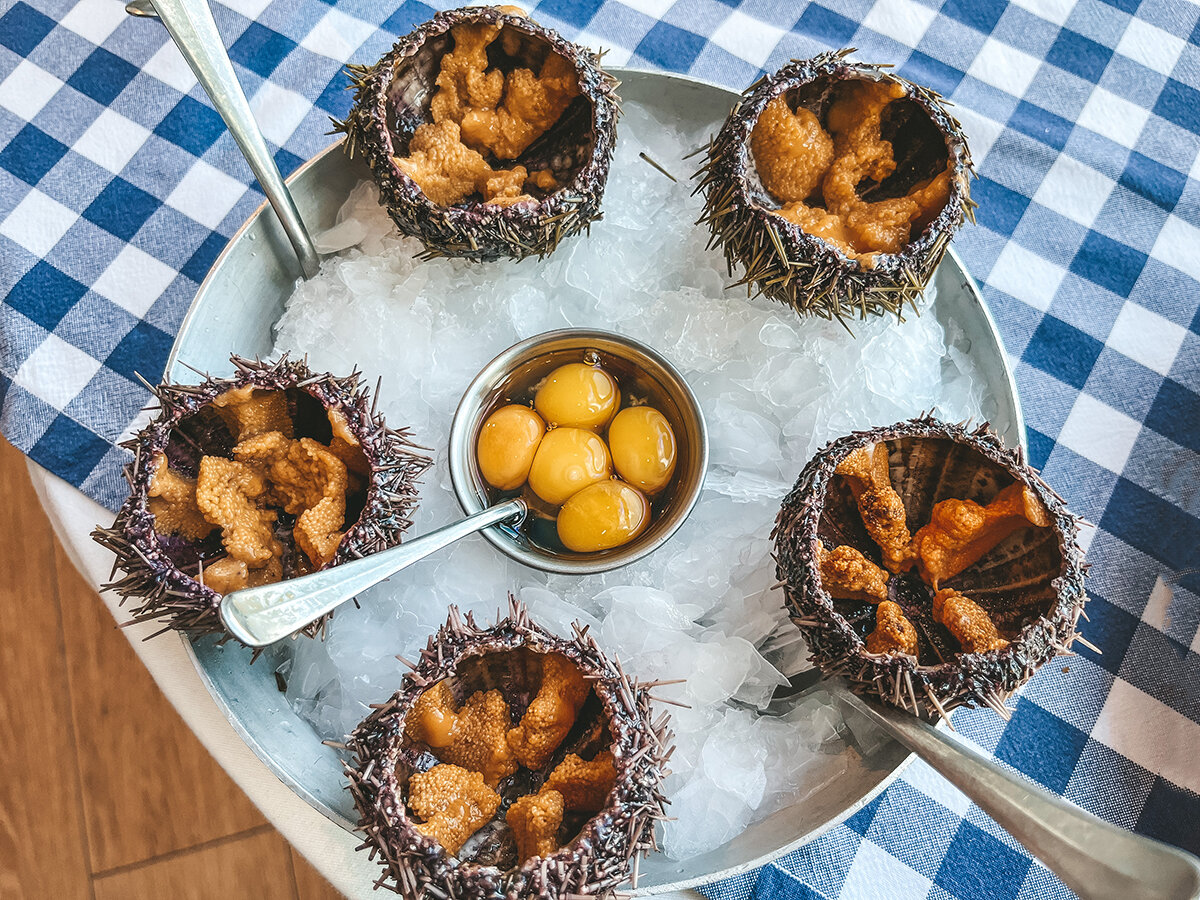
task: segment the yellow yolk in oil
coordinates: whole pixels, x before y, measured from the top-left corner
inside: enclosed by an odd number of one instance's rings
[[[609,479],[611,475],[611,461],[607,446],[599,436],[585,429],[573,427],[561,427],[550,430],[542,440],[534,457],[528,480],[530,487],[538,497],[550,504],[559,505],[587,486]]]
[[[617,414],[608,429],[608,442],[615,469],[624,480],[647,493],[654,494],[665,488],[670,481],[676,465],[677,449],[673,431],[666,417],[655,408],[644,406],[626,408]]]
[[[575,494],[562,506],[557,521],[558,537],[568,549],[578,552],[594,552],[618,547],[631,541],[643,531],[650,519],[650,505],[645,495],[628,484],[618,481],[610,480],[591,485]]]
[[[620,393],[615,379],[603,369],[581,363],[569,363],[552,371],[535,395],[534,406],[546,422],[552,425],[599,429],[608,424],[618,409],[620,402]]]
[[[521,487],[527,479],[536,454],[545,433],[545,423],[535,412],[527,407],[514,404],[500,408],[485,420],[477,444],[477,460],[480,472],[489,485],[503,491],[510,491]]]

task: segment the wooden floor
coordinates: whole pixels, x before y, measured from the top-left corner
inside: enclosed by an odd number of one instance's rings
[[[169,898],[176,900],[323,900],[339,896],[273,829],[200,745],[153,683],[94,591],[84,583],[58,545],[33,492],[21,454],[0,439],[0,609],[5,615],[0,631],[0,898],[126,900]]]

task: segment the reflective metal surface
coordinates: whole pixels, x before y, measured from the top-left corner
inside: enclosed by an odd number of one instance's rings
[[[179,333],[168,364],[168,377],[180,382],[198,379],[183,363],[218,374],[230,374],[229,354],[267,355],[273,347],[272,329],[294,287],[295,257],[277,219],[263,208],[236,234],[201,287]],[[337,756],[286,703],[267,664],[250,665],[250,651],[227,642],[223,648],[208,639],[190,646],[201,676],[239,734],[280,779],[328,817],[350,829],[355,816]],[[912,757],[899,743],[889,741],[864,758],[855,748],[821,760],[829,780],[804,800],[756,824],[721,848],[679,863],[656,855],[642,864],[639,894],[688,887],[748,870],[813,839],[857,811],[893,780]],[[984,412],[1009,446],[1024,445],[1024,428],[1012,376],[996,328],[975,286],[952,249],[935,275],[938,292],[934,313],[957,339],[958,347],[974,359],[992,388]],[[715,132],[738,97],[731,91],[686,77],[617,70],[624,100],[688,115],[697,127],[709,122]],[[289,179],[300,215],[314,231],[331,227],[341,204],[359,179],[370,177],[364,166],[332,147],[303,166]]]
[[[913,751],[959,789],[1064,881],[1075,893],[1088,900],[1191,900],[1200,896],[1200,860],[1182,850],[1109,823],[999,765],[966,742],[903,711],[858,697],[845,688],[837,692],[839,701],[851,705]]]
[[[329,568],[286,580],[235,591],[222,597],[219,613],[226,630],[247,646],[264,647],[290,636],[334,610],[357,595],[454,542],[496,523],[523,517],[527,510],[526,502],[517,498],[475,512],[463,519],[379,552]]]
[[[500,525],[485,530],[482,535],[502,552],[523,564],[546,571],[581,575],[611,570],[629,564],[661,547],[686,520],[700,496],[708,463],[707,429],[699,403],[680,373],[659,353],[635,340],[615,333],[584,329],[565,329],[534,336],[511,347],[489,362],[464,392],[452,424],[448,451],[449,467],[456,496],[465,513],[474,514],[488,506],[487,489],[475,458],[475,450],[485,417],[516,388],[535,382],[562,364],[579,361],[589,352],[633,366],[643,379],[654,384],[660,408],[672,426],[678,449],[678,459],[668,501],[644,533],[626,545],[596,553],[551,552],[528,540],[520,530]]]
[[[136,0],[125,7],[128,13],[135,16],[159,18],[178,47],[226,125],[275,211],[293,247],[300,269],[305,277],[311,277],[319,269],[319,258],[303,221],[297,211],[295,203],[269,150],[239,83],[216,26],[208,0]]]

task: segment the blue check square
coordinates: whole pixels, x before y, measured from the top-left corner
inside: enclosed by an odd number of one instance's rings
[[[1173,843],[1194,854],[1200,853],[1200,829],[1195,828],[1195,823],[1200,822],[1200,797],[1188,790],[1175,785],[1161,776],[1156,781],[1147,798],[1138,821],[1136,830],[1148,836]],[[1190,823],[1193,827],[1180,828],[1179,823]]]
[[[156,198],[118,176],[114,178],[84,212],[85,218],[127,242],[135,235],[146,220],[159,208],[160,204]]]
[[[152,385],[158,383],[161,379],[172,343],[171,336],[142,320],[128,333],[105,360],[105,366],[137,383],[139,375]]]
[[[67,84],[104,106],[108,106],[138,73],[138,69],[128,62],[100,46],[90,54],[68,80]]]
[[[153,132],[197,156],[202,156],[224,131],[225,126],[218,113],[211,107],[188,96],[184,95],[172,110],[165,116]]]
[[[31,185],[36,185],[41,179],[62,157],[68,151],[66,146],[48,135],[32,124],[27,124],[0,152],[0,167],[6,170]]]
[[[1200,91],[1174,79],[1168,79],[1153,108],[1154,113],[1194,134],[1200,133]]]
[[[1047,60],[1055,66],[1075,74],[1092,83],[1098,83],[1112,55],[1112,49],[1064,27],[1047,54]]]
[[[21,56],[28,56],[33,50],[54,28],[54,21],[50,18],[22,1],[18,0],[11,8],[0,17],[0,44]]]
[[[1092,230],[1086,237],[1070,267],[1071,271],[1121,296],[1128,296],[1146,263],[1147,255]]]
[[[687,72],[707,42],[704,38],[691,32],[660,20],[650,30],[638,45],[636,53],[645,59],[664,69],[680,72]]]
[[[539,16],[546,14],[577,28],[584,28],[589,24],[596,13],[604,4],[605,0],[542,0],[537,7],[537,12]]]
[[[948,0],[942,7],[941,12],[985,34],[991,34],[1007,7],[1005,0]]]
[[[832,47],[843,47],[857,31],[858,23],[842,15],[816,3],[809,3],[793,27],[794,31],[819,39]]]
[[[287,37],[256,22],[251,22],[244,32],[229,48],[229,54],[232,59],[264,78],[268,78],[291,51],[296,47],[296,43]]]
[[[976,222],[1005,236],[1011,235],[1015,230],[1030,202],[1030,198],[981,175],[973,183],[972,196],[979,205],[976,211]]]
[[[32,460],[72,484],[84,481],[98,462],[110,450],[110,443],[64,414],[58,414],[42,436],[28,452]]]
[[[1101,351],[1103,344],[1085,333],[1048,313],[1043,318],[1024,356],[1024,360],[1077,389],[1082,389],[1095,362]]]
[[[87,287],[66,275],[49,263],[41,259],[12,288],[4,302],[47,330],[52,332],[61,319],[86,292]]]
[[[1162,382],[1153,404],[1145,419],[1145,424],[1181,446],[1200,453],[1200,396],[1167,377]]]
[[[1031,863],[1030,858],[1014,850],[969,822],[963,821],[950,844],[934,880],[936,884],[962,900],[1003,900],[1017,897]]]
[[[1004,731],[995,751],[996,758],[1009,764],[1021,772],[1035,779],[1054,792],[1061,793],[1067,785],[1087,740],[1087,735],[1026,699],[1018,698],[1016,712]]]
[[[1021,101],[1009,121],[1009,126],[1060,151],[1064,148],[1074,126],[1071,122],[1027,101]]]
[[[907,61],[899,70],[902,75],[915,83],[930,87],[948,98],[962,81],[965,73],[918,50],[913,52]]]

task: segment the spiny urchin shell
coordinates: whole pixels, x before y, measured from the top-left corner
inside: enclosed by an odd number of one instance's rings
[[[672,747],[668,713],[654,717],[648,688],[630,679],[616,662],[609,660],[588,633],[577,626],[570,640],[555,636],[532,622],[524,606],[510,596],[508,617],[492,628],[478,628],[471,615],[461,616],[455,607],[392,698],[367,717],[347,740],[354,759],[346,768],[367,848],[380,854],[385,871],[377,883],[410,897],[450,897],[473,900],[526,897],[563,898],[580,895],[605,897],[631,877],[636,886],[639,858],[657,848],[654,829],[666,802],[659,788]],[[473,690],[499,688],[513,708],[514,723],[530,700],[521,659],[544,653],[560,653],[576,664],[592,685],[595,696],[586,703],[574,727],[545,768],[548,773],[567,752],[596,752],[609,739],[617,775],[605,808],[588,818],[574,838],[547,857],[533,857],[507,869],[472,859],[455,859],[436,841],[417,830],[404,801],[408,775],[431,768],[438,760],[405,740],[405,720],[419,696],[437,682],[448,679],[459,702]],[[545,774],[520,771],[499,784],[504,804]]]
[[[1087,597],[1082,583],[1087,568],[1076,538],[1079,520],[1016,451],[1008,450],[986,424],[972,430],[925,417],[849,435],[830,443],[810,461],[782,505],[775,528],[777,572],[791,616],[804,635],[814,661],[826,676],[843,675],[857,693],[871,694],[904,709],[942,715],[960,705],[986,705],[1007,718],[1006,699],[1052,657],[1069,653]],[[1005,649],[961,654],[948,633],[926,613],[933,593],[915,576],[890,576],[888,591],[918,628],[921,657],[869,653],[863,639],[873,617],[869,603],[832,599],[822,585],[817,556],[818,539],[828,548],[847,543],[879,563],[878,550],[866,533],[852,493],[835,469],[852,451],[882,442],[887,444],[892,485],[901,498],[912,530],[928,522],[933,503],[952,498],[988,503],[1001,488],[1019,480],[1035,493],[1050,515],[1051,527],[1021,529],[973,565],[940,586],[960,589],[985,608],[1010,643]]]
[[[467,7],[441,12],[403,38],[374,66],[348,66],[355,88],[354,105],[343,122],[334,121],[335,130],[346,133],[344,148],[350,156],[363,155],[371,169],[383,204],[401,232],[421,239],[429,256],[462,257],[478,261],[548,255],[564,238],[577,234],[600,216],[600,204],[614,150],[619,109],[615,79],[599,67],[599,56],[528,19],[496,7]],[[431,120],[430,106],[441,59],[453,45],[452,27],[471,23],[499,25],[525,35],[520,51],[531,58],[507,61],[515,66],[551,52],[566,58],[578,73],[580,93],[552,128],[511,162],[552,171],[561,187],[535,201],[503,206],[469,200],[447,207],[432,202],[415,182],[396,165],[394,157],[404,155],[418,126]]]
[[[706,200],[701,220],[712,231],[711,245],[721,244],[731,275],[739,265],[745,272],[737,283],[789,306],[802,314],[841,319],[886,313],[902,316],[905,304],[913,304],[927,285],[964,218],[974,218],[968,185],[973,168],[963,131],[935,92],[893,75],[886,66],[847,61],[851,49],[827,52],[807,60],[796,60],[749,86],[707,149],[707,159],[697,174]],[[951,197],[941,212],[897,254],[875,254],[871,269],[774,212],[782,205],[763,188],[750,149],[751,133],[768,102],[785,93],[791,105],[809,107],[823,123],[834,85],[845,78],[896,82],[906,89],[906,97],[891,104],[904,104],[905,122],[923,124],[912,153],[900,159],[897,171],[880,185],[880,200],[906,190],[949,160],[951,175]],[[944,149],[929,136],[928,122],[934,126],[934,135],[944,140]]]
[[[219,394],[247,385],[271,391],[287,391],[298,429],[304,424],[318,433],[330,431],[328,420],[310,413],[338,409],[359,442],[370,470],[357,519],[347,528],[329,565],[336,565],[396,545],[409,526],[416,501],[415,481],[431,463],[410,441],[408,431],[389,429],[376,411],[370,390],[361,386],[357,372],[343,378],[313,373],[305,363],[284,357],[272,362],[231,357],[235,372],[230,378],[205,377],[199,385],[164,383],[153,389],[159,414],[124,446],[135,453],[124,473],[132,491],[110,528],[97,528],[91,536],[115,554],[114,573],[120,568],[124,576],[103,587],[135,602],[134,621],[159,620],[194,637],[224,631],[218,612],[221,595],[194,578],[204,561],[223,554],[219,528],[209,540],[191,542],[178,535],[162,535],[155,530],[155,517],[148,507],[148,492],[155,468],[150,462],[156,453],[163,452],[173,468],[193,477],[201,455],[228,455],[233,443],[230,434],[205,411]],[[302,630],[311,637],[323,630],[327,616]]]

